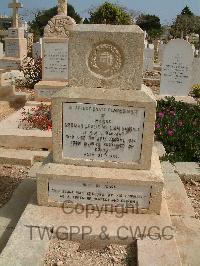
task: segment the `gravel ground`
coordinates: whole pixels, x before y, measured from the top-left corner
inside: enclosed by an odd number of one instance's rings
[[[79,243],[70,241],[54,239],[52,240],[49,248],[49,252],[47,254],[44,262],[44,266],[57,266],[61,265],[66,266],[113,266],[117,265],[120,266],[137,266],[137,259],[136,244],[129,245],[131,246],[111,245],[107,246],[104,250],[79,250]]]
[[[184,182],[185,188],[187,192],[188,196],[190,199],[192,203],[192,205],[194,209],[196,214],[196,218],[199,219],[200,219],[200,182],[197,182],[192,180],[188,182]]]
[[[21,181],[27,177],[28,173],[29,167],[20,166],[4,165],[0,165],[0,207],[1,207],[6,203],[8,202],[12,195],[14,191]]]

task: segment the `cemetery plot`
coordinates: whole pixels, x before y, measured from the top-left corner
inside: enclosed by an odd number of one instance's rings
[[[13,149],[14,148],[37,148],[39,149],[44,148],[48,149],[51,148],[51,139],[52,135],[51,131],[45,131],[37,129],[27,130],[20,128],[19,128],[21,117],[22,119],[22,112],[30,110],[30,107],[26,106],[28,107],[23,108],[11,115],[7,118],[4,120],[0,122],[0,146]]]

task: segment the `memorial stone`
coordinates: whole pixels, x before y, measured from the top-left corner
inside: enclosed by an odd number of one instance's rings
[[[71,86],[70,82],[68,87],[58,92],[52,96],[53,144],[52,154],[37,173],[37,196],[39,205],[54,206],[73,206],[78,203],[94,209],[100,206],[104,209],[115,207],[137,210],[136,213],[160,213],[162,199],[163,179],[158,157],[153,147],[155,117],[156,111],[156,101],[149,89],[142,85],[141,76],[142,78],[143,55],[144,33],[138,26],[134,25],[125,26],[107,25],[89,25],[81,24],[74,27],[70,32],[69,55],[69,64],[72,68],[69,73],[73,73],[77,69],[77,78],[81,73],[80,79],[84,86]],[[81,78],[85,73],[85,81]],[[121,77],[121,81],[115,81]],[[111,86],[107,87],[110,82]]]
[[[15,0],[13,0],[13,3],[9,4],[9,7],[13,9],[13,23],[12,28],[8,28],[8,36],[5,40],[5,57],[0,60],[0,69],[10,70],[14,69],[18,69],[21,64],[23,59],[27,56],[27,45],[26,40],[24,37],[24,29],[19,27],[19,19],[18,8],[22,8],[22,4]]]
[[[143,70],[146,71],[153,71],[154,65],[154,49],[149,48],[145,48],[144,51],[144,65]]]
[[[58,14],[49,21],[48,25],[44,29],[43,47],[42,74],[42,81],[35,85],[36,98],[41,100],[50,100],[51,96],[58,90],[63,89],[68,83],[68,53],[69,31],[73,28],[76,23],[71,17],[67,16],[67,4],[65,0],[63,1],[58,1]],[[59,86],[55,85],[59,82]]]
[[[32,49],[32,57],[35,59],[42,58],[42,44],[39,42],[35,43],[34,42]]]
[[[184,96],[188,95],[191,84],[192,65],[193,59],[193,51],[191,45],[187,41],[180,39],[176,39],[170,41],[166,46],[164,52],[162,68],[160,93],[161,95]]]
[[[3,43],[0,42],[0,57],[1,59],[4,55],[3,47]]]
[[[191,85],[200,85],[200,58],[194,58],[192,70],[192,80]]]

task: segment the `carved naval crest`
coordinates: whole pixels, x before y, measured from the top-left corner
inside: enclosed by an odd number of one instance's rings
[[[68,16],[63,15],[57,15],[50,20],[44,30],[44,36],[47,37],[54,37],[65,38],[69,38],[69,31],[76,23],[74,19]]]
[[[118,48],[114,45],[109,43],[101,43],[96,46],[92,51],[89,56],[89,59],[88,64],[91,71],[103,77],[104,78],[108,78],[119,72],[122,66],[123,62],[122,55]]]

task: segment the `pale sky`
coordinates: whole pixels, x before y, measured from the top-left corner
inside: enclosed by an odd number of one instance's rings
[[[180,13],[183,8],[187,5],[191,8],[192,12],[196,14],[196,15],[200,15],[200,0],[124,0],[112,1],[109,2],[118,3],[126,7],[133,10],[140,11],[146,13],[158,15],[160,18],[162,23],[171,22],[176,16],[176,15]],[[73,5],[78,13],[83,17],[87,17],[88,15],[87,11],[93,6],[97,6],[106,1],[96,0],[70,0],[69,3]],[[35,8],[42,9],[47,9],[56,5],[58,0],[20,0],[23,4],[25,9],[31,9]],[[8,8],[8,3],[13,0],[0,0],[0,14],[5,14],[10,16],[11,12]]]

